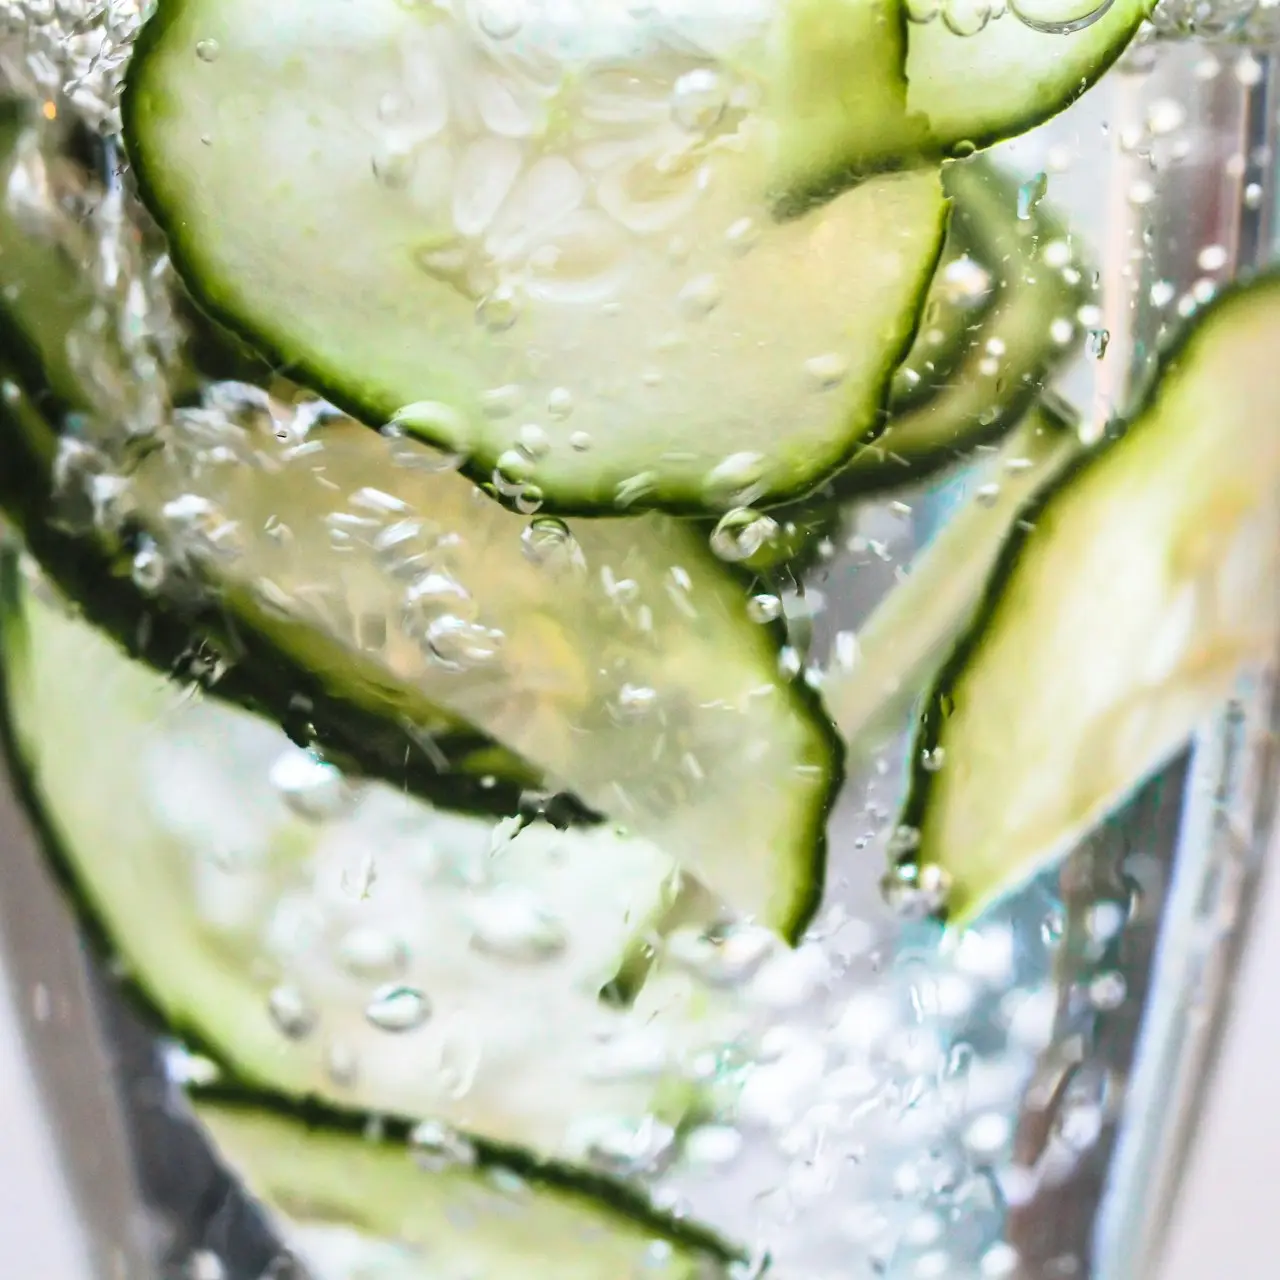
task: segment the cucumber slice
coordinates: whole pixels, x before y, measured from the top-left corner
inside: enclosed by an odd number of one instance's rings
[[[654,963],[628,1011],[601,1005],[598,994],[671,899],[678,873],[655,846],[605,827],[559,832],[540,822],[526,827],[437,811],[379,783],[355,789],[264,721],[214,701],[193,700],[9,574],[1,629],[10,738],[44,827],[55,840],[76,900],[122,970],[167,1027],[188,1038],[242,1081],[295,1099],[318,1098],[346,1108],[439,1120],[487,1139],[547,1155],[591,1157],[602,1130],[669,1139],[695,1096],[689,1059],[737,1032],[736,1013],[683,973]]]
[[[661,22],[618,1],[539,8],[510,41],[485,35],[471,6],[425,10],[393,0],[278,0],[265,24],[257,0],[166,0],[138,39],[123,104],[133,169],[189,289],[208,311],[354,416],[376,427],[389,421],[465,458],[469,475],[509,497],[518,493],[562,514],[653,507],[689,513],[779,502],[811,491],[877,430],[888,383],[909,342],[944,232],[945,203],[934,171],[883,177],[780,222],[770,212],[771,84],[748,70],[767,25],[749,6],[692,6]]]
[[[568,1280],[729,1280],[733,1255],[710,1234],[655,1213],[637,1201],[612,1194],[607,1200],[582,1188],[572,1174],[525,1166],[516,1171],[484,1163],[422,1166],[403,1142],[370,1139],[334,1126],[323,1128],[249,1106],[197,1097],[195,1113],[225,1159],[272,1216],[288,1248],[300,1259],[312,1280],[499,1280],[520,1276]]]
[[[947,890],[941,909],[949,923],[962,924],[1072,844],[1186,741],[1199,721],[1227,696],[1243,663],[1271,655],[1280,618],[1280,434],[1266,425],[1280,399],[1280,380],[1272,354],[1280,337],[1280,277],[1271,275],[1219,295],[1162,358],[1158,377],[1127,422],[1118,423],[1024,508],[992,572],[982,604],[930,692],[916,745],[912,786],[900,817],[903,854],[889,881],[902,894]]]
[[[1082,448],[1074,414],[1044,401],[1034,406],[998,450],[985,447],[991,456],[982,463],[969,500],[911,563],[906,579],[896,586],[857,632],[852,663],[828,676],[823,686],[824,702],[845,741],[858,755],[879,745],[885,736],[900,729],[907,706],[916,698],[979,602],[984,584],[1023,502],[1077,456]]]
[[[8,463],[0,476],[0,498],[57,582],[118,638],[162,667],[179,658],[194,634],[210,669],[193,671],[222,694],[284,722],[295,736],[396,785],[448,799],[459,768],[506,771],[519,787],[540,779],[653,840],[743,913],[791,938],[801,932],[821,892],[824,818],[840,775],[839,748],[811,691],[780,670],[777,632],[750,619],[743,583],[686,524],[656,516],[568,524],[506,512],[457,475],[422,469],[439,461],[412,441],[383,439],[309,401],[290,405],[245,387],[208,387],[203,407],[180,410],[158,449],[139,462],[120,491],[129,518],[120,532],[90,527],[73,536],[54,526],[80,481],[97,484],[92,451],[57,438],[62,429],[94,439],[92,422],[63,417],[63,407],[91,410],[96,398],[64,359],[68,331],[89,338],[75,272],[51,243],[30,235],[0,212],[0,314],[19,351],[0,411]],[[772,522],[732,516],[715,539],[723,554],[743,560],[767,542]],[[52,496],[57,459],[70,494]],[[439,768],[436,748],[465,743]],[[239,535],[271,528],[279,537]],[[506,749],[495,760],[486,738]]]
[[[954,201],[951,236],[960,252],[954,258],[950,281],[945,268],[930,292],[930,304],[939,323],[925,324],[910,357],[897,376],[887,428],[874,442],[861,449],[833,482],[833,492],[842,497],[910,482],[954,463],[976,445],[996,440],[1018,422],[1054,370],[1078,350],[1082,330],[1076,315],[1090,296],[1091,272],[1076,254],[1066,229],[1042,202],[1020,219],[1018,180],[988,162],[971,161],[946,165],[943,184]],[[991,307],[967,322],[963,305],[977,291],[983,272],[994,282]],[[932,361],[926,353],[930,335],[936,337]]]

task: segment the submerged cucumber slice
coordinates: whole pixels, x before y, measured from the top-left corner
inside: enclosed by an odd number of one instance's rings
[[[673,894],[676,868],[655,846],[604,827],[566,832],[444,813],[377,783],[353,791],[338,772],[312,758],[266,722],[214,701],[193,700],[10,574],[0,623],[9,731],[27,786],[68,874],[73,895],[123,971],[168,1027],[189,1038],[241,1081],[295,1098],[408,1117],[430,1116],[484,1138],[546,1154],[588,1157],[602,1132],[644,1130],[667,1141],[694,1096],[690,1057],[736,1032],[735,1014],[687,974],[655,962],[629,1011],[601,1005],[599,993]],[[637,1166],[666,1152],[637,1149]]]
[[[1272,653],[1280,617],[1280,434],[1270,426],[1280,394],[1274,351],[1280,339],[1280,276],[1224,292],[1203,311],[1161,362],[1158,379],[1127,421],[1116,424],[1022,511],[994,569],[983,602],[929,694],[899,840],[909,847],[890,878],[903,891],[949,888],[942,911],[959,925],[1067,848],[1185,742],[1199,721],[1227,696],[1242,665]]]
[[[902,728],[904,711],[917,696],[979,601],[984,583],[1024,501],[1078,455],[1082,447],[1073,417],[1050,403],[1037,404],[998,450],[989,448],[989,459],[981,463],[966,504],[913,560],[904,580],[891,591],[856,634],[854,652],[848,666],[829,674],[823,685],[824,702],[846,742],[857,754],[876,747],[883,737]]]
[[[769,208],[772,80],[750,70],[771,24],[749,7],[690,5],[687,23],[611,2],[539,8],[508,41],[485,34],[470,6],[428,10],[388,0],[279,0],[264,23],[257,0],[164,0],[138,40],[125,95],[126,137],[135,172],[189,289],[211,313],[368,425],[390,421],[466,458],[468,473],[509,498],[521,496],[563,513],[650,507],[693,512],[780,501],[810,491],[877,430],[888,382],[909,341],[941,241],[946,206],[933,171],[880,178],[780,223]]]
[[[523,1168],[514,1173],[499,1166],[457,1164],[424,1168],[403,1142],[377,1141],[335,1127],[321,1128],[250,1106],[197,1098],[195,1112],[221,1154],[274,1219],[287,1247],[299,1257],[313,1280],[505,1280],[509,1277],[554,1280],[725,1280],[731,1273],[728,1250],[706,1235],[621,1198],[608,1201],[575,1186],[571,1175],[555,1177],[553,1171]]]
[[[780,671],[777,635],[750,619],[742,583],[686,524],[656,516],[570,525],[506,512],[457,475],[431,470],[440,460],[413,442],[385,440],[309,400],[291,405],[238,385],[209,386],[202,406],[178,411],[159,448],[138,464],[120,491],[129,519],[120,531],[91,526],[72,537],[49,523],[97,481],[90,450],[57,433],[118,436],[121,424],[62,418],[63,407],[90,410],[96,397],[65,360],[67,332],[93,342],[76,276],[53,244],[0,221],[1,319],[13,337],[10,392],[0,402],[8,465],[0,475],[0,497],[56,580],[129,647],[168,665],[194,635],[205,640],[215,690],[285,721],[294,733],[397,785],[448,797],[454,774],[435,765],[437,745],[468,744],[460,763],[475,771],[527,768],[520,781],[543,780],[652,839],[740,911],[790,937],[801,931],[821,892],[824,816],[839,775],[838,749],[810,691]],[[768,522],[734,518],[715,537],[722,555],[743,561],[766,540]],[[486,737],[503,745],[505,756],[482,750]],[[66,482],[53,496],[55,468]]]
[[[960,250],[932,287],[923,325],[911,354],[897,375],[887,428],[874,442],[861,449],[831,484],[839,497],[902,484],[954,463],[975,446],[996,439],[1016,424],[1055,368],[1077,351],[1082,330],[1076,314],[1090,295],[1090,273],[1076,255],[1066,230],[1043,202],[1020,218],[1018,180],[990,163],[977,160],[946,165],[943,183],[955,203],[949,239]],[[966,322],[964,303],[977,294],[984,274],[990,281],[991,303]]]

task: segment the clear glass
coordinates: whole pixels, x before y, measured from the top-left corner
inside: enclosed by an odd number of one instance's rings
[[[912,722],[906,711],[893,746],[853,768],[830,821],[831,868],[822,905],[801,948],[774,958],[743,987],[757,1023],[753,1049],[725,1075],[723,1112],[658,1167],[633,1173],[659,1201],[744,1243],[757,1261],[737,1274],[792,1280],[999,1280],[1135,1280],[1154,1275],[1225,1017],[1274,818],[1280,691],[1274,668],[1243,672],[1237,694],[1183,752],[1072,853],[990,910],[947,949],[932,924],[895,914],[882,894],[886,821],[898,808]],[[1275,256],[1274,60],[1256,23],[1241,40],[1236,15],[1169,11],[1090,92],[1052,122],[994,150],[1063,216],[1101,270],[1099,306],[1067,320],[1090,333],[1081,357],[1054,380],[1098,430],[1146,377],[1161,330],[1227,280]],[[85,1278],[312,1276],[312,1280],[362,1280],[366,1273],[281,1260],[289,1230],[267,1218],[220,1163],[181,1102],[185,1058],[134,1013],[102,958],[83,946],[13,787],[0,791],[0,833],[6,850],[0,935],[66,1187],[67,1238],[81,1239]],[[784,602],[806,664],[836,671],[844,634],[857,630],[910,562],[988,475],[981,452],[968,465],[853,508],[835,544]],[[97,128],[113,118],[102,67],[125,57],[139,6],[7,1],[0,73],[20,96],[51,102],[52,87],[76,82],[62,107]],[[163,269],[124,176],[110,172],[95,216],[96,258],[81,265],[116,318],[134,308],[140,334],[167,323],[180,286]],[[141,420],[153,412],[163,370],[134,368],[111,392]],[[48,191],[34,180],[23,194],[57,222]],[[96,733],[111,742],[111,716],[86,709]],[[111,38],[91,55],[76,25]]]

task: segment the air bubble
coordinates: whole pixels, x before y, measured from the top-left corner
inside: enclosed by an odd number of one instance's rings
[[[921,919],[938,913],[946,904],[951,889],[951,875],[945,869],[935,864],[901,863],[891,868],[881,880],[882,895],[890,910],[903,919]]]
[[[1229,253],[1226,247],[1220,244],[1212,244],[1203,247],[1197,255],[1197,264],[1200,269],[1206,271],[1217,271],[1226,266],[1229,261]]]
[[[525,14],[523,0],[478,0],[475,9],[475,20],[479,28],[484,34],[497,41],[509,40],[518,34],[524,24]]]
[[[725,233],[726,244],[731,251],[737,254],[745,254],[758,242],[760,235],[758,224],[751,218],[743,217],[734,221],[727,229]]]
[[[514,886],[503,886],[471,902],[466,910],[471,930],[471,946],[479,952],[508,960],[530,962],[550,959],[562,953],[569,940],[565,926],[529,892]]]
[[[1176,98],[1159,98],[1148,106],[1146,114],[1146,125],[1148,132],[1155,136],[1161,136],[1174,133],[1185,124],[1187,116],[1184,106]]]
[[[1030,220],[1036,209],[1047,193],[1048,177],[1044,171],[1039,171],[1018,188],[1016,206],[1016,215],[1019,220]]]
[[[518,494],[533,476],[533,463],[524,452],[518,449],[509,449],[502,452],[496,460],[491,476],[494,486],[502,496],[512,497]]]
[[[924,748],[921,752],[921,766],[927,772],[937,772],[944,766],[946,754],[946,749],[940,745],[932,748]]]
[[[433,401],[420,401],[405,406],[398,410],[389,421],[388,427],[425,439],[428,443],[450,449],[458,449],[466,443],[470,434],[466,418],[454,408],[444,403]]]
[[[736,563],[748,560],[766,545],[775,541],[779,535],[778,525],[771,517],[747,507],[739,507],[725,514],[717,524],[710,536],[710,546],[715,555],[725,562]]]
[[[739,924],[708,933],[687,927],[674,930],[666,940],[665,955],[672,962],[695,974],[709,985],[727,987],[740,985],[755,975],[765,960],[776,948],[777,939],[773,933],[759,926]]]
[[[144,536],[141,540],[133,556],[130,571],[131,579],[140,590],[148,594],[153,594],[159,590],[163,584],[167,569],[163,556],[154,540]]]
[[[210,64],[217,60],[221,52],[220,45],[216,39],[208,38],[196,41],[195,50],[197,58],[203,62]]]
[[[942,0],[941,13],[943,23],[952,34],[962,37],[975,36],[985,29],[992,16],[992,9],[988,0]]]
[[[577,452],[585,452],[589,451],[593,443],[591,435],[585,431],[576,431],[569,436],[569,444],[572,449]]]
[[[847,376],[849,369],[849,362],[847,358],[838,353],[825,353],[807,359],[804,363],[804,371],[811,386],[818,390],[830,390],[838,386]]]
[[[683,314],[692,319],[701,319],[710,314],[722,300],[723,292],[719,281],[714,274],[704,273],[688,281],[678,293],[677,302]]]
[[[1109,971],[1098,975],[1091,982],[1089,988],[1089,998],[1092,1005],[1101,1012],[1117,1010],[1124,1002],[1127,992],[1126,980],[1119,971]]]
[[[671,1127],[651,1116],[646,1116],[637,1121],[621,1118],[597,1119],[579,1123],[576,1143],[588,1158],[618,1174],[629,1175],[651,1170],[663,1162],[673,1149],[676,1135]]]
[[[273,1024],[282,1035],[291,1040],[303,1040],[314,1030],[317,1020],[316,1014],[300,991],[291,986],[281,985],[274,988],[268,996],[268,1014]]]
[[[1101,19],[1111,8],[1113,0],[1009,0],[1009,11],[1020,21],[1033,30],[1051,34],[1067,34],[1084,29]]]
[[[476,318],[483,328],[492,333],[501,333],[511,329],[519,318],[521,307],[520,298],[513,286],[501,283],[482,299],[476,306]]]
[[[1110,341],[1110,331],[1105,328],[1092,328],[1087,331],[1086,338],[1086,350],[1089,356],[1095,359],[1100,360],[1104,358]]]
[[[501,632],[453,615],[444,615],[433,620],[427,627],[425,639],[431,654],[445,666],[455,669],[484,665],[497,657],[504,637]]]
[[[547,411],[550,416],[559,420],[563,420],[571,415],[575,407],[575,400],[572,392],[567,387],[555,387],[549,393],[547,399]]]
[[[906,14],[909,21],[917,24],[924,25],[934,21],[939,17],[941,10],[941,0],[906,0]]]
[[[728,506],[741,507],[751,502],[759,493],[759,488],[767,471],[767,458],[758,452],[743,451],[724,458],[708,472],[703,485],[704,496],[710,505],[723,507]]]
[[[651,712],[658,703],[658,691],[652,687],[628,682],[622,684],[610,702],[610,708],[616,718],[622,721],[637,719]]]
[[[766,624],[774,622],[782,615],[783,609],[782,602],[779,597],[775,595],[762,593],[752,596],[749,600],[747,606],[747,614],[751,621],[760,624]]]
[[[517,436],[518,447],[528,458],[535,461],[545,457],[550,450],[551,444],[546,430],[536,423],[525,423],[519,429]]]
[[[411,1130],[408,1140],[410,1149],[416,1161],[422,1164],[432,1172],[438,1172],[451,1166],[469,1166],[475,1163],[477,1154],[472,1143],[454,1129],[436,1120],[428,1120],[420,1123]]]
[[[365,1008],[365,1016],[369,1023],[382,1030],[397,1033],[412,1031],[424,1025],[431,1015],[431,1006],[425,994],[415,987],[398,984],[390,984],[379,989]]]
[[[292,812],[308,822],[320,822],[339,816],[349,809],[354,800],[355,792],[337,768],[309,750],[295,748],[287,751],[277,758],[270,770],[269,781]]]
[[[337,947],[338,959],[343,968],[354,977],[362,979],[387,980],[403,973],[409,963],[409,952],[404,942],[383,930],[370,926],[352,928],[340,940]]]
[[[948,262],[942,273],[941,280],[945,297],[950,304],[961,307],[972,307],[984,300],[991,293],[992,281],[990,271],[966,254]]]
[[[720,74],[709,68],[698,68],[682,74],[675,82],[671,105],[672,117],[681,128],[689,132],[706,132],[714,128],[723,115],[728,101],[727,88]]]
[[[552,516],[543,516],[532,519],[521,534],[521,544],[525,557],[533,563],[549,568],[584,567],[585,561],[578,543],[564,521]]]

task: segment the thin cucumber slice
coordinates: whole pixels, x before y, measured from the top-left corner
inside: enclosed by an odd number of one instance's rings
[[[552,1170],[525,1167],[516,1172],[499,1165],[427,1162],[402,1141],[374,1140],[334,1126],[322,1127],[246,1105],[197,1097],[195,1113],[223,1157],[272,1216],[287,1247],[301,1260],[312,1280],[489,1280],[520,1276],[541,1280],[728,1280],[732,1254],[714,1238],[616,1195],[607,1201]]]
[[[954,463],[976,445],[995,440],[1017,423],[1054,370],[1078,350],[1082,329],[1076,315],[1090,296],[1090,272],[1076,254],[1066,230],[1043,202],[1020,218],[1018,181],[990,163],[976,160],[945,166],[945,187],[954,201],[952,237],[965,251],[954,259],[950,283],[944,271],[931,290],[930,300],[941,323],[925,324],[904,367],[918,374],[931,332],[940,351],[923,375],[909,379],[900,369],[886,431],[858,452],[832,483],[833,492],[842,497],[906,483]],[[975,293],[983,271],[992,277],[994,300],[969,329],[948,296],[964,299]]]
[[[616,2],[544,8],[509,42],[484,35],[470,6],[426,10],[389,0],[279,0],[265,24],[257,0],[164,0],[134,51],[124,103],[129,154],[146,201],[166,232],[184,282],[205,308],[303,381],[372,426],[391,422],[465,458],[468,474],[508,498],[522,495],[562,514],[653,507],[688,513],[778,502],[808,493],[877,431],[889,380],[909,343],[940,246],[946,209],[935,171],[886,176],[779,222],[769,204],[772,81],[748,69],[766,29],[747,8],[717,7],[700,29]]]
[[[916,747],[912,786],[900,818],[903,853],[889,880],[899,893],[938,895],[947,921],[960,925],[1067,848],[1185,742],[1198,722],[1226,697],[1243,665],[1271,654],[1280,621],[1280,434],[1268,427],[1280,394],[1273,353],[1280,338],[1280,278],[1273,275],[1225,292],[1204,309],[1160,362],[1159,376],[1127,421],[1117,423],[1023,509],[991,574],[982,603],[930,692]]]
[[[896,586],[857,632],[852,655],[823,682],[824,701],[843,738],[856,755],[864,753],[901,728],[905,708],[918,697],[981,598],[982,588],[1025,499],[1070,463],[1082,449],[1074,415],[1044,401],[1033,407],[1019,426],[981,465],[966,504],[913,560],[904,581]]]
[[[106,638],[10,574],[0,626],[9,735],[30,794],[65,866],[73,894],[120,969],[162,1020],[246,1084],[361,1111],[436,1119],[481,1137],[547,1155],[593,1158],[601,1132],[649,1134],[654,1150],[636,1148],[635,1165],[661,1157],[695,1095],[690,1058],[736,1034],[738,1013],[686,974],[654,963],[628,1011],[604,1006],[598,996],[675,892],[675,864],[653,845],[602,826],[563,832],[441,812],[378,783],[356,789],[265,722],[224,704],[185,697],[182,689],[122,655]]]
[[[821,893],[824,817],[840,773],[838,746],[810,691],[780,670],[778,634],[751,619],[740,579],[687,524],[656,516],[568,524],[506,512],[413,441],[383,439],[310,400],[291,404],[234,383],[208,386],[202,404],[177,411],[158,448],[121,480],[95,450],[94,394],[65,362],[66,333],[91,341],[75,273],[48,242],[0,222],[0,283],[12,286],[0,311],[18,356],[0,410],[8,464],[0,476],[4,504],[62,588],[130,648],[167,667],[195,636],[203,642],[199,678],[377,778],[447,799],[458,761],[438,761],[438,746],[466,743],[460,762],[475,771],[512,769],[521,782],[561,789],[656,842],[741,912],[791,938],[801,931]],[[89,523],[73,537],[50,522],[105,485],[128,515],[118,528]],[[712,539],[723,556],[742,562],[767,542],[772,523],[735,515]],[[108,445],[120,424],[106,423]]]

